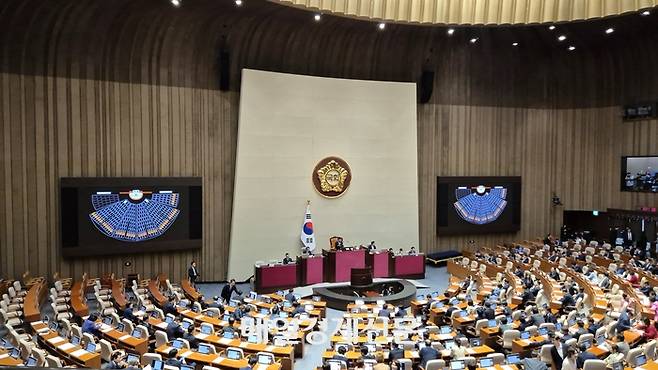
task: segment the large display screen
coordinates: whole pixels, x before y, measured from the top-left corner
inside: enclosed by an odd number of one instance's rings
[[[437,177],[437,235],[459,235],[513,232],[520,230],[521,216],[521,177]]]
[[[621,170],[621,191],[658,193],[658,156],[628,156],[622,157]]]
[[[202,237],[202,197],[201,178],[61,178],[60,183],[60,223],[62,252],[65,257],[118,254],[153,252],[200,248]]]

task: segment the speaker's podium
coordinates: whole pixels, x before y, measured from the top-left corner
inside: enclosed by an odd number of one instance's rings
[[[324,282],[345,282],[350,281],[351,275],[351,270],[354,268],[362,269],[366,267],[365,260],[366,249],[360,249],[358,250],[323,250],[324,262]]]

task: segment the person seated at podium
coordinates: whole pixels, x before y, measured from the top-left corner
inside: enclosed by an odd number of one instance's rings
[[[344,248],[344,244],[343,239],[342,237],[338,237],[336,240],[335,245],[335,249],[338,250],[343,250]]]
[[[309,247],[305,246],[302,250],[302,254],[305,255],[312,256],[313,254]]]
[[[404,254],[403,248],[400,248],[397,254],[399,256],[405,255]]]
[[[367,247],[368,250],[371,251],[376,250],[376,248],[375,241],[371,241],[371,242]]]
[[[414,246],[411,246],[409,251],[408,254],[411,255],[417,255],[417,251],[416,251]]]
[[[283,264],[286,265],[293,262],[293,260],[289,255],[289,253],[285,253],[285,256],[283,260],[282,261]]]

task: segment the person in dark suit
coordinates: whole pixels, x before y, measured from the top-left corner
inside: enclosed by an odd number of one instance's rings
[[[169,314],[176,315],[177,311],[175,307],[175,301],[176,299],[174,295],[173,295],[169,297],[169,298],[163,305],[163,312],[165,315]]]
[[[191,284],[196,288],[196,282],[200,275],[197,269],[196,262],[193,260],[190,265],[188,269],[188,278]]]
[[[553,340],[553,346],[550,352],[553,364],[555,369],[560,370],[562,367],[563,358],[565,351],[562,343],[558,337],[554,335]]]
[[[567,308],[569,308],[575,306],[575,301],[572,296],[567,290],[565,293],[564,291],[564,295],[561,302],[561,308],[563,312],[567,310]]]
[[[184,336],[184,331],[180,325],[175,321],[171,321],[167,326],[165,331],[169,340],[172,340],[176,338],[180,338]]]
[[[332,358],[333,359],[343,361],[347,364],[348,360],[346,356],[346,352],[347,352],[346,348],[343,346],[339,346],[337,350],[337,351]]]
[[[432,360],[437,359],[441,356],[440,355],[439,351],[431,346],[431,341],[429,340],[425,340],[425,346],[419,351],[419,355],[420,361],[422,367],[425,368],[428,361]]]
[[[194,330],[194,325],[190,325],[188,328],[187,333],[183,334],[183,339],[187,340],[189,342],[191,350],[192,349],[198,349],[199,341],[193,334]]]
[[[391,313],[388,306],[385,306],[379,311],[378,316],[381,317],[390,317],[390,313]]]
[[[124,318],[129,320],[132,322],[136,322],[139,320],[138,319],[134,314],[134,308],[133,303],[129,302],[124,310],[123,315]]]
[[[227,304],[231,299],[232,295],[234,292],[241,296],[242,292],[237,289],[236,284],[234,279],[231,279],[229,283],[230,284],[225,285],[222,290],[220,295],[224,300]]]
[[[395,348],[390,350],[389,355],[389,361],[393,361],[404,358],[404,351],[403,346],[402,344],[398,344]]]
[[[364,346],[361,346],[360,350],[361,354],[361,358],[362,360],[366,360],[368,359],[373,360],[375,359],[375,355],[370,353],[368,347]]]
[[[627,330],[630,329],[631,325],[630,319],[626,310],[622,310],[622,311],[618,319],[618,321],[616,327],[616,332],[617,334],[622,333]]]
[[[376,249],[375,241],[371,241],[371,242],[367,247],[367,249],[371,251]]]
[[[486,301],[485,305],[485,309],[483,313],[483,318],[489,320],[495,319],[496,313],[495,315],[495,310],[492,308],[490,303]]]
[[[182,361],[177,358],[178,354],[178,350],[174,348],[169,351],[168,356],[169,358],[166,360],[165,365],[172,366],[179,368],[180,368],[183,363],[182,362]]]
[[[582,369],[586,360],[598,360],[597,356],[586,350],[589,348],[585,347],[587,346],[581,345],[580,349],[581,351],[576,360],[576,362],[578,369]]]
[[[335,244],[335,248],[336,250],[340,250],[344,249],[344,245],[343,238],[339,237],[336,240]]]
[[[296,298],[294,294],[294,290],[293,289],[289,289],[288,294],[286,294],[285,299],[291,303],[296,301]]]
[[[282,261],[283,264],[286,265],[293,262],[293,260],[289,255],[289,253],[285,253],[285,256],[283,260]]]

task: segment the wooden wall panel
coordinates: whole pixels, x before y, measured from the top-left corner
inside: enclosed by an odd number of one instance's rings
[[[568,209],[634,208],[658,203],[655,195],[618,192],[620,155],[658,154],[658,121],[620,122],[619,104],[658,98],[657,50],[658,24],[655,17],[629,17],[559,26],[579,48],[572,54],[556,43],[555,35],[539,27],[462,28],[451,38],[441,28],[389,25],[384,33],[376,31],[371,23],[327,16],[319,24],[311,21],[307,12],[262,1],[250,1],[239,9],[229,1],[185,0],[178,10],[165,1],[27,0],[0,0],[0,275],[17,276],[27,269],[38,275],[59,271],[64,275],[141,272],[147,276],[163,271],[176,280],[182,277],[191,258],[200,259],[203,279],[224,280],[227,266],[239,100],[240,70],[245,67],[333,77],[417,82],[423,68],[436,71],[431,103],[418,106],[419,194],[421,249],[429,252],[463,247],[470,239],[482,244],[537,236],[559,229],[562,209],[551,206],[551,193],[559,195]],[[204,243],[201,251],[105,258],[61,259],[58,247],[58,178],[66,176],[202,176],[204,188]],[[522,232],[515,234],[438,238],[435,233],[436,175],[521,175],[524,180]],[[230,50],[230,91],[218,91],[218,49]],[[618,31],[611,37],[601,37],[602,28],[613,23]],[[474,34],[481,38],[475,46],[467,42]],[[510,48],[511,41],[520,41],[522,48]]]
[[[0,78],[0,92],[3,102],[0,123],[4,134],[1,142],[3,179],[0,194],[2,200],[0,266],[3,275],[16,276],[27,270],[41,274],[59,272],[64,276],[80,276],[84,271],[96,276],[105,272],[127,273],[141,272],[148,276],[163,271],[175,279],[183,277],[190,259],[204,260],[203,277],[210,280],[224,279],[231,206],[237,114],[237,95],[231,92],[164,86],[151,86],[108,81],[97,81],[1,73]],[[62,259],[58,246],[59,234],[59,178],[71,176],[203,176],[204,195],[204,243],[201,251],[96,258]]]

